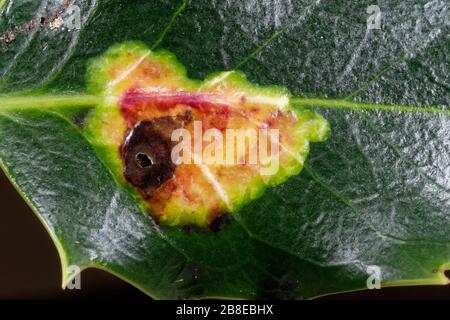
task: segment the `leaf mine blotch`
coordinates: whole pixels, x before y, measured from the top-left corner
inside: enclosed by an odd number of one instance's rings
[[[170,226],[209,228],[212,232],[219,232],[225,224],[223,216],[236,212],[262,195],[266,189],[280,185],[292,176],[300,173],[308,155],[310,143],[324,141],[330,132],[329,124],[321,115],[311,110],[295,108],[290,102],[290,93],[284,88],[276,86],[262,86],[250,83],[241,71],[219,72],[206,77],[203,81],[190,79],[185,69],[172,54],[166,51],[154,52],[140,42],[128,42],[114,46],[103,55],[91,61],[89,68],[89,86],[91,94],[104,96],[104,104],[95,109],[89,117],[86,128],[87,135],[119,181],[132,185],[141,196],[152,217],[160,224]],[[172,143],[172,134],[177,128],[182,128],[179,140]],[[249,136],[232,137],[239,132]],[[172,152],[178,161],[172,162]]]

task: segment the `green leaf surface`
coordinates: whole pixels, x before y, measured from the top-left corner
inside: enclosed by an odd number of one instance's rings
[[[153,0],[148,1],[92,0],[72,2],[81,8],[81,30],[44,27],[17,33],[11,42],[0,41],[0,163],[8,176],[45,226],[57,246],[62,261],[64,284],[71,280],[65,270],[71,265],[100,268],[115,274],[156,298],[309,298],[331,293],[365,288],[369,266],[379,266],[383,285],[447,284],[444,272],[450,260],[450,78],[449,4],[445,1],[377,1],[381,11],[381,29],[367,29],[368,8],[373,1],[328,0],[196,1]],[[322,114],[330,123],[332,131],[326,142],[312,145],[304,170],[232,215],[231,222],[216,234],[209,231],[162,227],[154,222],[133,194],[118,181],[84,135],[82,118],[101,101],[87,93],[86,73],[89,60],[102,54],[114,44],[135,40],[144,42],[149,48],[172,51],[194,79],[202,79],[210,73],[227,70],[242,70],[254,84],[285,86],[297,97],[291,100],[298,108],[311,108]],[[0,0],[0,36],[30,21],[48,15],[64,1]]]

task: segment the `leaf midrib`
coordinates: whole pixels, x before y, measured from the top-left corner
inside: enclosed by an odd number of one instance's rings
[[[40,109],[44,108],[59,109],[67,107],[94,107],[99,105],[106,100],[116,99],[116,97],[106,97],[91,95],[76,94],[72,95],[68,94],[61,94],[57,95],[39,95],[33,96],[29,95],[23,96],[0,96],[0,112],[14,109],[18,110],[35,108]],[[361,111],[403,112],[406,113],[420,113],[440,115],[450,115],[450,109],[444,109],[439,107],[427,106],[422,107],[401,105],[392,105],[373,103],[350,101],[342,99],[306,98],[296,97],[292,97],[289,102],[295,107],[306,107],[330,109],[340,110]]]

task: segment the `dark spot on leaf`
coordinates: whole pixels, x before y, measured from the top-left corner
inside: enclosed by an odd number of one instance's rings
[[[224,225],[227,225],[231,223],[231,219],[230,219],[229,215],[220,215],[213,219],[213,220],[210,225],[210,230],[214,233],[218,233],[223,229]]]
[[[86,117],[87,119],[88,115],[92,112],[92,109],[83,109],[73,114],[70,118],[77,126],[82,127],[85,125]]]
[[[156,189],[172,177],[175,171],[176,167],[171,158],[171,152],[174,144],[171,140],[171,136],[173,131],[184,126],[186,121],[190,121],[190,115],[185,114],[177,117],[166,116],[148,121],[142,121],[137,123],[128,135],[122,148],[122,156],[125,163],[125,170],[124,175],[127,181],[140,190],[145,198],[150,198]]]
[[[217,214],[215,218],[213,219],[209,225],[209,228],[206,229],[195,225],[184,225],[182,229],[183,229],[183,231],[189,234],[190,233],[212,233],[216,234],[222,231],[225,226],[231,224],[232,220],[229,215],[223,214],[225,215],[221,215]]]
[[[447,278],[449,281],[450,279],[450,270],[446,270],[445,269],[444,274]]]

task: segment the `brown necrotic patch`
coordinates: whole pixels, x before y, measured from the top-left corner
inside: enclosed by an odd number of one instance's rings
[[[191,113],[187,112],[183,114],[175,117],[167,116],[156,118],[151,120],[138,122],[129,133],[121,149],[125,167],[124,175],[127,181],[137,188],[146,199],[150,198],[155,190],[168,180],[173,177],[176,167],[171,158],[171,153],[173,146],[171,139],[172,132],[177,129],[184,127],[191,119]]]

